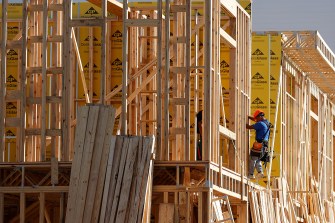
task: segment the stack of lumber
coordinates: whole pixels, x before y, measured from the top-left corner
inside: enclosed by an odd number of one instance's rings
[[[275,217],[275,209],[272,197],[271,191],[267,190],[263,189],[265,190],[254,190],[250,191],[250,207],[252,222],[265,223],[280,223],[281,221]]]
[[[313,223],[322,223],[326,222],[331,223],[335,223],[335,206],[334,202],[328,201],[321,202],[320,193],[315,180],[311,180],[310,185],[310,191],[289,191],[287,181],[283,178],[275,178],[271,189],[252,189],[249,194],[251,216],[253,222],[266,223],[274,222],[275,223],[296,223],[300,222]],[[295,199],[291,198],[293,193],[295,195]]]
[[[323,201],[322,203],[317,183],[315,179],[311,178],[310,180],[310,184],[311,192],[307,194],[306,199],[307,200],[308,214],[306,217],[306,222],[314,223],[314,222],[318,223],[319,222],[326,222],[325,214],[325,210],[323,205]]]
[[[65,223],[80,222],[142,222],[142,218],[147,218],[150,211],[150,204],[152,173],[152,157],[154,141],[154,137],[138,137],[112,136],[114,126],[115,114],[115,109],[110,106],[86,106],[79,108],[78,112],[76,132],[75,136],[74,155],[72,166]]]
[[[150,219],[152,182],[153,164],[152,158],[154,141],[154,137],[138,137],[140,136],[127,137],[117,136],[115,146],[114,155],[109,157],[104,192],[104,196],[102,202],[100,222],[102,223],[125,222],[129,223],[138,222],[149,222]]]

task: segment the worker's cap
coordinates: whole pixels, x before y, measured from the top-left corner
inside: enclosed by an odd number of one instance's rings
[[[254,114],[253,115],[253,116],[255,119],[259,116],[263,115],[264,117],[264,112],[262,110],[259,109],[255,110]]]

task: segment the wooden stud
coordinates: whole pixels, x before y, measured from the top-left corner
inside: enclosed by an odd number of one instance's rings
[[[102,19],[103,21],[101,29],[101,68],[100,87],[100,101],[103,103],[101,104],[105,104],[106,86],[105,80],[106,78],[106,46],[107,26],[107,0],[102,0],[101,6],[102,12]]]
[[[128,19],[128,12],[127,14],[128,8],[128,1],[123,1],[123,31],[122,42],[123,40],[122,53],[123,57],[122,64],[122,72],[123,70],[122,79],[122,106],[121,127],[121,134],[126,136],[127,132],[127,119],[128,111],[127,113],[128,99],[128,92],[127,88],[128,84],[128,25],[127,27],[126,22]]]
[[[24,192],[21,192],[20,195],[20,220],[19,218],[20,222],[20,223],[24,223],[25,221],[25,211],[26,203],[25,205],[26,201],[26,197]]]
[[[0,193],[0,223],[4,223],[4,204],[5,202],[4,197],[4,193]]]
[[[6,66],[6,53],[7,33],[7,12],[8,0],[4,0],[3,2],[2,0],[2,23],[1,21],[2,27],[1,25],[2,31],[2,37],[1,52],[2,50],[1,57],[1,70],[0,83],[1,87],[0,94],[0,104],[1,108],[0,115],[1,120],[2,120],[0,124],[0,136],[2,137],[0,145],[0,162],[4,162],[5,146],[5,125],[4,121],[6,116],[6,104],[5,100],[6,90],[6,73],[7,75]]]
[[[44,223],[44,214],[45,216],[44,212],[46,211],[45,208],[45,192],[44,194],[43,192],[39,194],[39,199],[40,203],[39,210],[39,221],[40,223]]]
[[[46,157],[46,100],[47,88],[46,90],[47,82],[46,72],[47,66],[47,47],[48,25],[48,0],[43,0],[43,21],[42,50],[41,55],[42,53],[42,76],[41,80],[42,90],[41,94],[42,98],[41,111],[41,148],[40,159],[41,161],[45,161]]]
[[[62,98],[62,125],[61,127],[63,132],[62,141],[63,155],[64,153],[64,160],[70,160],[70,154],[69,154],[71,146],[67,143],[71,141],[70,139],[71,119],[71,100],[70,102],[71,94],[71,90],[70,92],[72,80],[71,75],[71,65],[70,61],[71,57],[71,50],[70,39],[75,37],[71,35],[71,31],[72,27],[68,26],[72,18],[72,6],[71,1],[64,1],[63,6],[64,13],[63,34],[64,38],[63,47],[63,58],[62,58],[64,70],[63,74],[62,93],[63,97]]]

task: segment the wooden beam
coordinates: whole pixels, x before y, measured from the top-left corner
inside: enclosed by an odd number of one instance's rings
[[[23,187],[19,186],[6,186],[4,187],[0,187],[0,190],[4,193],[8,194],[29,193],[51,193],[68,192],[69,190],[69,186],[40,186],[36,187],[26,186]]]
[[[0,223],[4,223],[4,193],[0,193]]]
[[[71,28],[72,38],[72,40],[74,48],[76,55],[77,60],[79,68],[80,75],[81,79],[81,83],[82,83],[85,96],[86,102],[87,103],[91,103],[88,92],[87,85],[84,72],[82,63],[80,53],[76,39],[76,36],[73,28]]]
[[[109,12],[117,16],[122,18],[123,12],[123,7],[122,3],[119,2],[115,0],[107,0],[107,8],[108,12]],[[93,4],[94,4],[99,7],[102,5],[101,0],[87,0],[90,2]],[[127,11],[130,12],[131,10],[129,7]]]
[[[224,7],[225,11],[228,15],[233,17],[237,17],[237,4],[239,4],[239,3],[233,0],[220,0],[221,5]]]
[[[236,48],[237,46],[236,40],[235,40],[226,32],[221,27],[220,29],[220,36],[224,44],[231,48]]]
[[[24,193],[21,189],[20,194],[20,219],[19,218],[20,223],[25,223],[25,219],[26,205],[26,198],[25,191]],[[3,189],[2,191],[4,191]]]
[[[40,206],[39,207],[39,223],[44,223],[44,219],[45,203],[45,193],[41,192],[39,195]]]
[[[221,134],[226,137],[230,139],[231,140],[236,140],[236,133],[232,131],[227,128],[222,126],[223,125],[219,125],[219,130],[220,134]]]

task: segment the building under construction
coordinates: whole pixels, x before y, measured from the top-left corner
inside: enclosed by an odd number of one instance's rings
[[[11,2],[2,0],[1,11],[0,137],[0,222],[152,222],[157,223],[254,222],[275,223],[318,222],[335,223],[334,177],[335,165],[335,56],[317,31],[285,31],[251,33],[251,0],[202,0],[141,1],[91,0],[84,2],[57,0],[32,0]],[[269,143],[271,159],[264,168],[266,176],[247,179],[249,154],[254,139],[253,132],[244,127],[249,123],[248,117],[256,109],[262,109],[273,126]],[[202,132],[197,131],[197,113],[202,110]],[[201,159],[196,155],[201,134]]]

